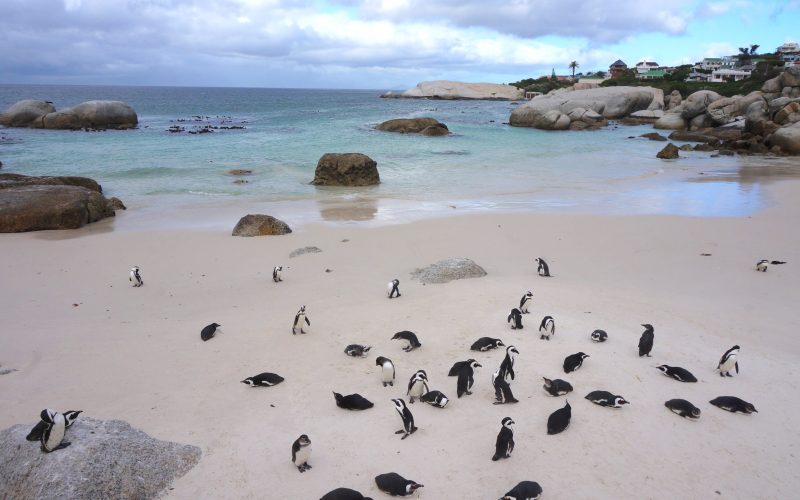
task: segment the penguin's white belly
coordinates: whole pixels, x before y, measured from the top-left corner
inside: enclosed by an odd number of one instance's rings
[[[394,371],[392,366],[385,363],[382,367],[382,372],[383,382],[389,382],[393,381],[393,373]]]
[[[307,445],[309,446],[302,447],[296,452],[295,457],[295,465],[299,466],[307,462],[310,457],[311,451],[311,445]]]
[[[49,435],[44,443],[45,448],[50,451],[51,451],[60,445],[65,435],[66,425],[64,417],[62,414],[57,414],[52,425]]]
[[[425,385],[424,383],[417,382],[412,385],[412,386],[408,394],[412,397],[418,398],[422,396]]]
[[[387,286],[387,290],[390,294],[393,288],[393,283],[391,282],[389,282]]]
[[[723,363],[719,366],[719,370],[723,372],[727,372],[733,370],[735,366],[736,362],[736,358],[735,356],[731,356]]]

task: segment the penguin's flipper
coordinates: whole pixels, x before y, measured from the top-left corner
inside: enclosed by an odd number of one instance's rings
[[[310,321],[306,315],[305,319],[305,323],[306,322],[309,327],[310,325]]]
[[[39,441],[46,428],[47,424],[40,420],[40,422],[36,424],[30,432],[26,437],[26,440],[31,441]]]
[[[738,374],[739,373],[738,360],[735,364],[736,373]]]
[[[62,441],[53,451],[59,450],[67,447],[71,445],[71,442],[68,442]]]
[[[775,265],[785,264],[788,262],[782,261],[780,261],[774,260],[769,263]]]

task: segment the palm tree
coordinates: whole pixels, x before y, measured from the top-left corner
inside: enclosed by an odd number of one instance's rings
[[[578,61],[572,61],[569,65],[568,67],[572,69],[572,78],[574,81],[575,77],[575,69],[580,66],[579,65],[577,62]]]

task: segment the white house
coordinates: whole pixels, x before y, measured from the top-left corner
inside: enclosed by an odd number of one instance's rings
[[[652,70],[656,70],[661,68],[658,63],[650,61],[643,60],[639,62],[635,66],[637,74],[642,74]]]
[[[720,69],[712,72],[711,77],[708,81],[710,82],[719,83],[729,81],[739,81],[743,79],[747,78],[751,76],[751,71],[746,71],[730,69]]]
[[[776,49],[776,53],[779,55],[781,60],[789,63],[800,64],[800,45],[796,42],[787,42],[782,45]]]

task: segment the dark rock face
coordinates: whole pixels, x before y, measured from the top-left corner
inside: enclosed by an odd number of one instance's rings
[[[38,442],[29,442],[24,439],[35,423],[16,425],[0,432],[0,497],[19,500],[51,500],[73,498],[111,498],[150,499],[158,497],[175,479],[182,476],[199,462],[202,453],[199,447],[157,440],[119,420],[104,421],[81,416],[67,431],[65,439],[72,443],[69,447],[50,453],[43,453]]]
[[[641,134],[640,137],[646,138],[650,140],[659,141],[667,141],[667,138],[655,132],[653,132],[649,133]]]
[[[674,144],[670,143],[662,149],[657,155],[657,158],[664,159],[675,159],[679,158],[678,150],[679,150]]]
[[[0,115],[0,125],[11,127],[21,127],[55,129],[79,129],[83,128],[98,129],[125,129],[137,127],[138,122],[138,116],[131,106],[121,101],[105,101],[97,100],[84,102],[72,108],[68,108],[58,111],[49,103],[45,101],[25,100],[13,105]]]
[[[270,235],[280,235],[287,234],[292,232],[291,228],[284,222],[269,215],[257,214],[248,214],[240,219],[233,230],[232,235],[246,237]]]
[[[325,153],[318,162],[312,184],[324,186],[362,186],[379,184],[380,180],[376,162],[364,154],[356,153]]]
[[[718,138],[712,135],[696,131],[674,131],[668,136],[671,140],[690,142],[699,142],[713,144],[719,142]]]
[[[378,125],[376,129],[382,131],[404,133],[418,133],[428,136],[440,136],[450,134],[446,125],[432,118],[424,118],[398,119],[388,120]]]

